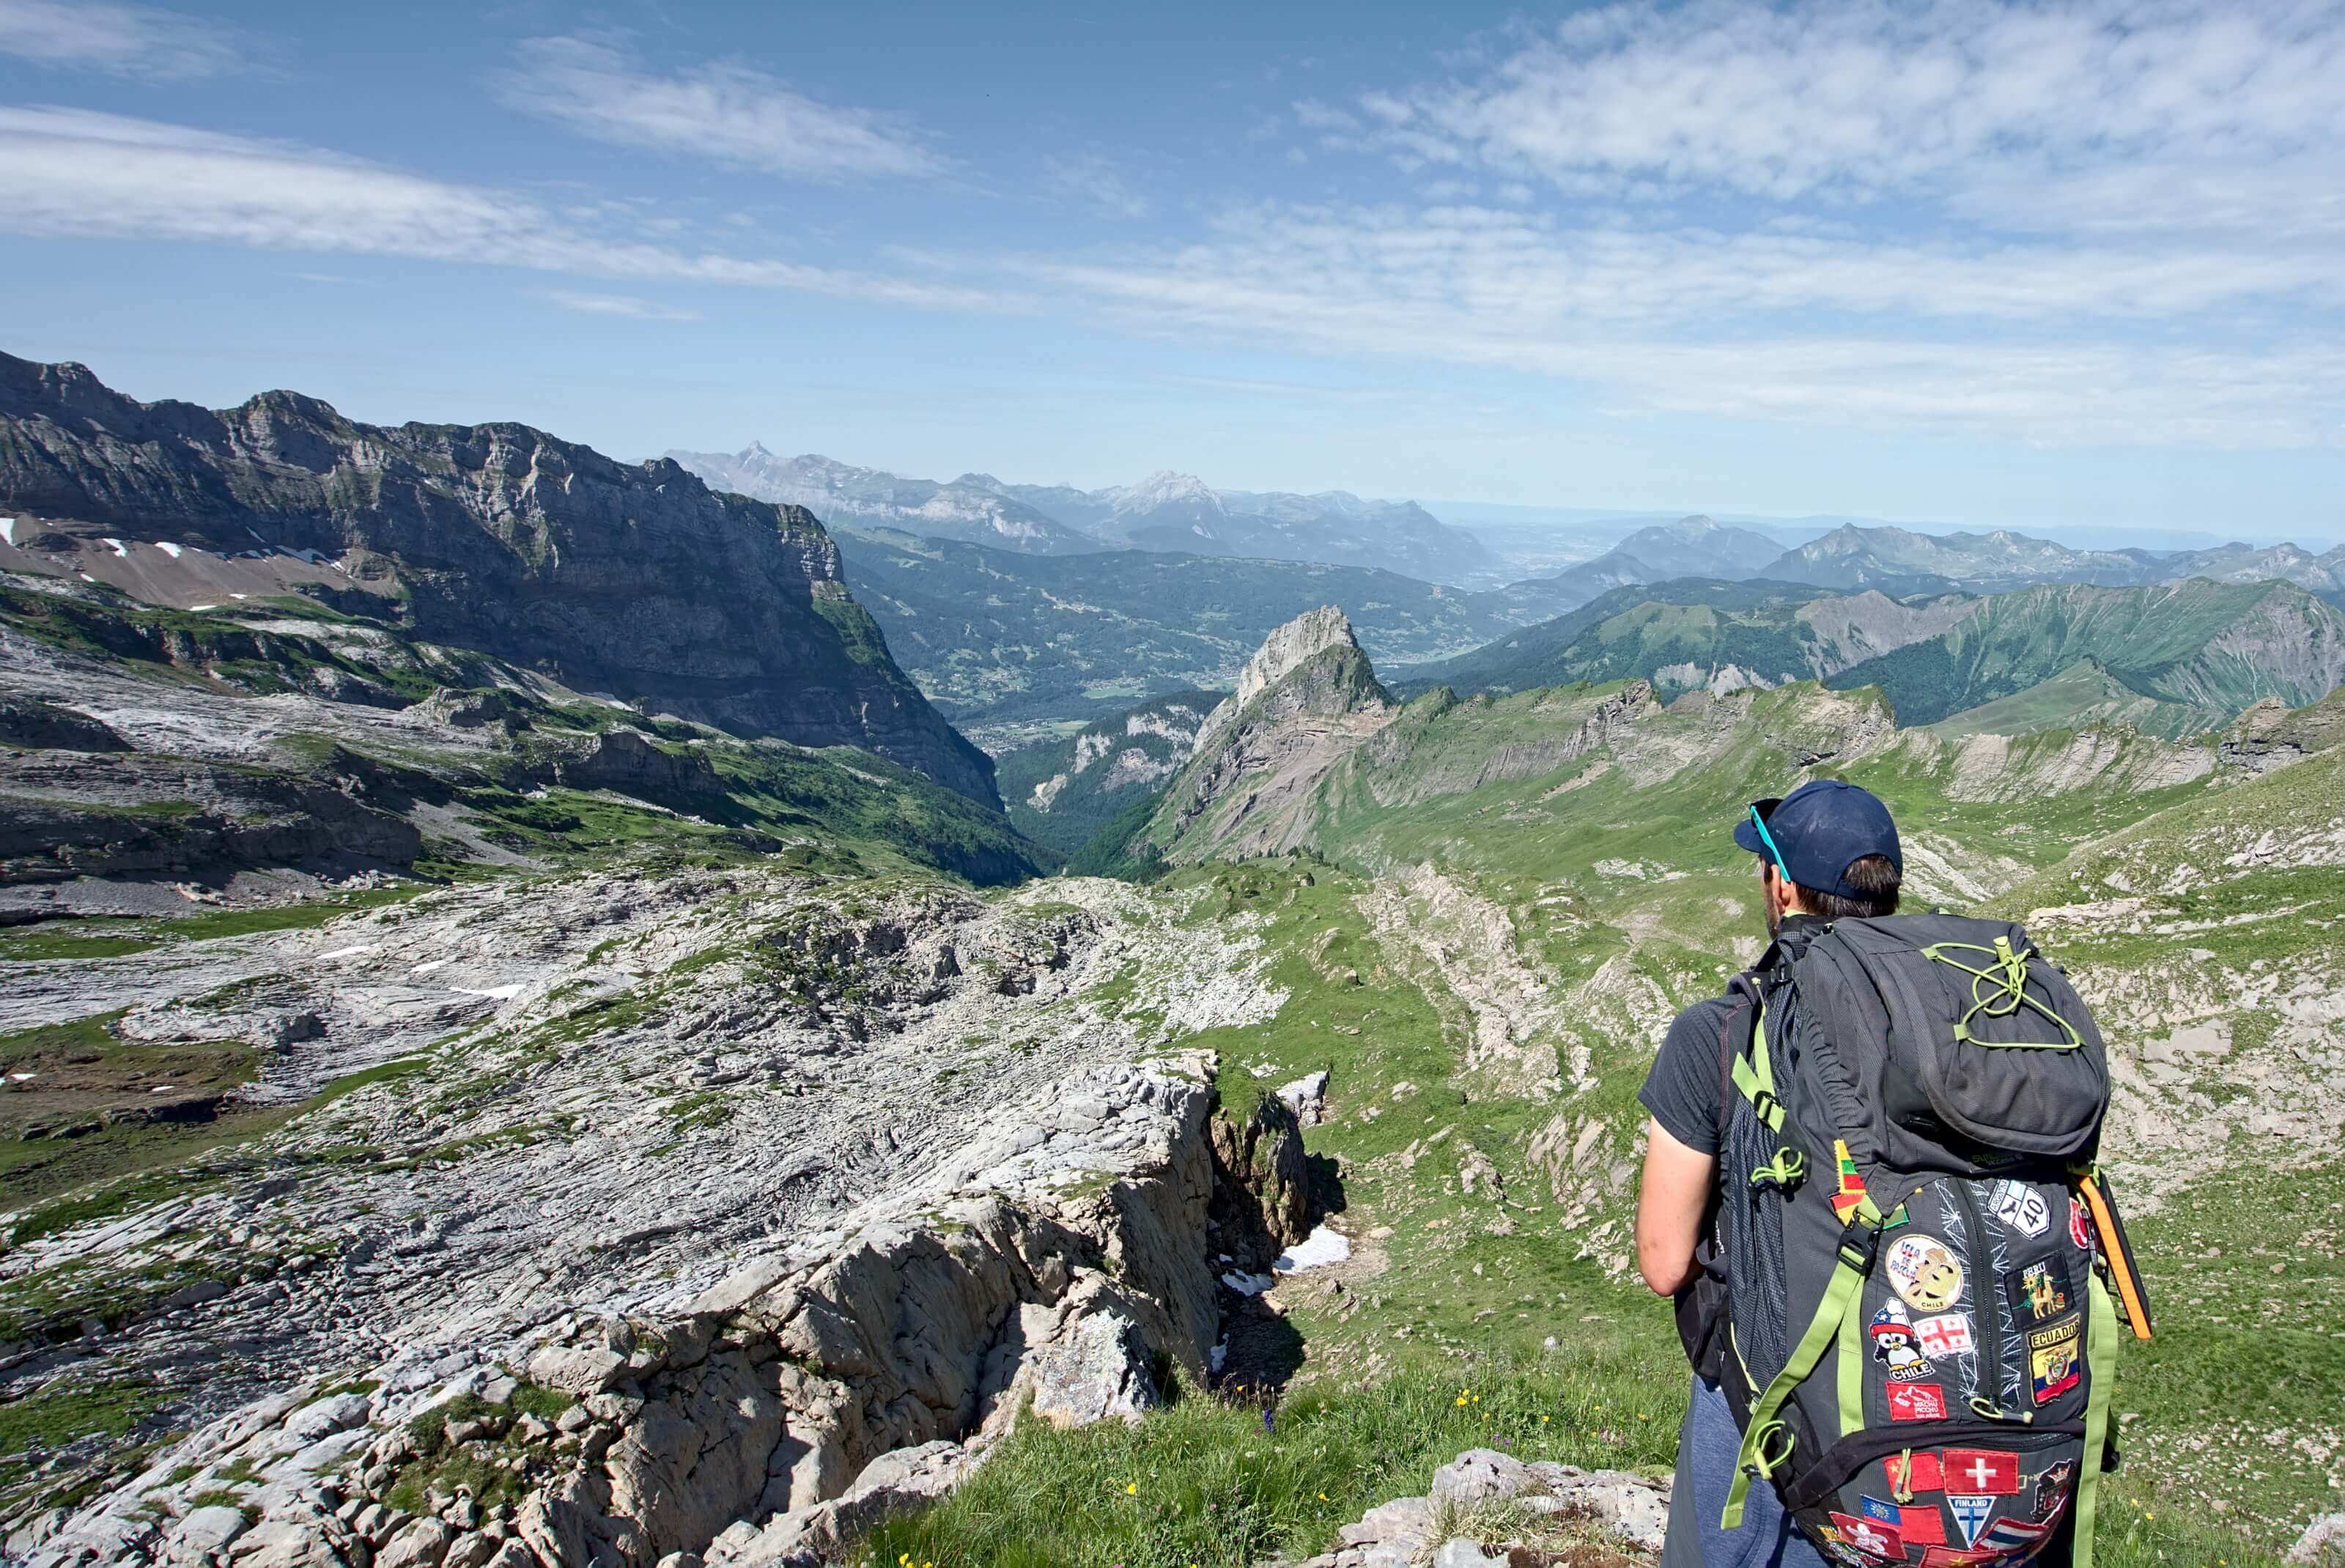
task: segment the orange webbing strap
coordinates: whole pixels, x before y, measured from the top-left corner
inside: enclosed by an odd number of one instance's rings
[[[2115,1209],[2103,1192],[2094,1173],[2078,1174],[2076,1182],[2103,1244],[2101,1250],[2136,1339],[2147,1341],[2152,1338],[2152,1327],[2147,1300],[2135,1268],[2130,1249]]]

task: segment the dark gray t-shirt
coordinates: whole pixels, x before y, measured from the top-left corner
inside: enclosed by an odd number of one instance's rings
[[[1687,1008],[1671,1023],[1638,1098],[1666,1131],[1692,1150],[1715,1155],[1720,1138],[1721,1060],[1735,1030],[1749,1028],[1748,1003],[1737,996],[1711,998]]]

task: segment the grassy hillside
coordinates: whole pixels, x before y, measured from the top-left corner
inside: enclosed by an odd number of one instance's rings
[[[1084,727],[1073,734],[1010,751],[998,759],[998,777],[1011,824],[1033,840],[1071,855],[1133,804],[1156,793],[1185,760],[1198,726],[1221,699],[1222,693],[1190,690],[1167,694]]]
[[[1721,690],[1822,678],[1912,641],[1933,635],[1974,612],[1978,602],[1964,594],[1919,595],[1902,602],[1874,591],[1844,595],[1805,584],[1689,578],[1617,589],[1567,615],[1515,632],[1469,653],[1398,671],[1399,689],[1414,693],[1444,683],[1464,693],[1508,693],[1585,681],[1650,680],[1665,699],[1689,690]]]
[[[2166,735],[2215,728],[2257,700],[2273,696],[2292,706],[2317,700],[2345,679],[2345,614],[2301,589],[2283,583],[2225,584],[2195,579],[2150,588],[2043,587],[1989,599],[1977,613],[1939,634],[1844,670],[1829,680],[1834,686],[1878,685],[1887,693],[1904,724],[1932,724],[1968,709],[2015,695],[2091,660],[2116,683],[2164,705],[2142,715]]]
[[[1668,1463],[1683,1380],[1666,1313],[1630,1277],[1629,1224],[1644,1117],[1633,1098],[1666,1020],[1755,956],[1761,939],[1751,864],[1728,836],[1743,802],[1834,769],[1882,793],[1901,818],[1915,899],[2022,916],[2079,979],[2114,1043],[2119,1089],[2107,1158],[2157,1295],[2160,1339],[2124,1351],[2117,1394],[2127,1464],[2111,1482],[2102,1563],[2269,1564],[2345,1481],[2332,1394],[2345,1375],[2326,1328],[2345,1286],[2335,1242],[2345,1179],[2329,1087],[2345,1068],[2345,748],[2259,776],[2218,763],[2212,744],[2175,744],[2127,729],[2044,733],[2017,741],[1894,732],[1879,693],[1801,687],[1658,704],[1619,684],[1467,699],[1425,696],[1325,771],[1312,793],[1310,845],[1292,855],[1175,871],[1159,885],[1190,920],[1244,920],[1262,938],[1292,999],[1273,1022],[1223,1039],[1225,1095],[1238,1105],[1304,1071],[1332,1072],[1329,1120],[1308,1132],[1355,1259],[1274,1291],[1286,1361],[1275,1431],[1264,1432],[1248,1405],[1186,1404],[1129,1432],[1028,1435],[990,1477],[949,1505],[877,1537],[882,1558],[1093,1562],[1089,1539],[1122,1562],[1244,1563],[1317,1550],[1368,1502],[1415,1490],[1474,1432],[1579,1462]],[[2334,745],[2333,703],[2257,727],[2288,747]]]

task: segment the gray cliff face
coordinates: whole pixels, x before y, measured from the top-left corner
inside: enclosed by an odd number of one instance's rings
[[[218,413],[179,402],[142,403],[113,392],[80,365],[40,365],[0,355],[0,507],[224,551],[272,547],[334,558],[377,602],[364,607],[432,640],[542,668],[564,683],[747,734],[868,748],[988,804],[997,804],[990,761],[953,730],[894,664],[874,623],[847,592],[832,540],[806,511],[716,493],[673,461],[629,465],[520,424],[376,427],[348,420],[317,400],[280,390]]]

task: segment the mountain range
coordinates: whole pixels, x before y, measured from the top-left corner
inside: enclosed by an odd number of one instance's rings
[[[1414,502],[1366,500],[1342,491],[1306,494],[1217,490],[1193,476],[1162,470],[1132,485],[1084,491],[1066,486],[1009,484],[981,472],[939,483],[852,467],[812,454],[784,460],[756,442],[736,454],[673,450],[666,455],[716,487],[763,500],[805,507],[832,525],[897,529],[1030,553],[1056,554],[1091,550],[1134,549],[1376,568],[1437,582],[1463,583],[1495,567],[1494,558],[1470,531],[1443,524]]]
[[[228,410],[126,398],[78,364],[42,365],[0,354],[0,504],[17,511],[5,551],[10,568],[45,570],[35,557],[96,555],[91,579],[128,568],[136,546],[155,572],[182,575],[187,593],[215,597],[208,571],[242,554],[332,564],[313,586],[319,599],[427,640],[542,669],[577,692],[599,693],[747,735],[772,735],[809,746],[863,746],[991,806],[996,801],[990,759],[956,733],[892,661],[877,626],[846,590],[836,544],[809,511],[715,491],[671,461],[630,465],[521,424],[371,426],[348,420],[315,398],[272,390]],[[59,548],[41,551],[39,533],[56,534]]]
[[[2035,541],[1853,539],[1809,559],[1714,519],[1640,520],[1606,562],[1476,593],[1376,568],[1141,548],[1115,516],[1209,525],[1189,481],[1038,499],[976,477],[887,501],[907,526],[843,526],[513,424],[366,426],[290,392],[218,410],[119,398],[78,367],[0,362],[0,1557],[35,1568],[107,1563],[535,1568],[569,1564],[1400,1561],[1425,1551],[1642,1563],[1660,1533],[1684,1361],[1633,1260],[1641,1084],[1670,1017],[1758,959],[1767,942],[1753,862],[1730,837],[1747,803],[1823,776],[1864,784],[1898,813],[1910,899],[2023,922],[2101,1017],[2117,1091],[2099,1152],[2161,1310],[2157,1342],[2122,1361],[2125,1466],[2104,1482],[2108,1564],[2307,1560],[2335,1512],[2335,1216],[2344,1205],[2345,620],[2306,551],[2046,554]],[[1223,514],[1278,522],[1281,497],[1213,495]],[[997,770],[946,721],[947,708],[1005,747]],[[1088,543],[1015,534],[1026,507]],[[924,536],[917,519],[936,513],[990,543]]]

